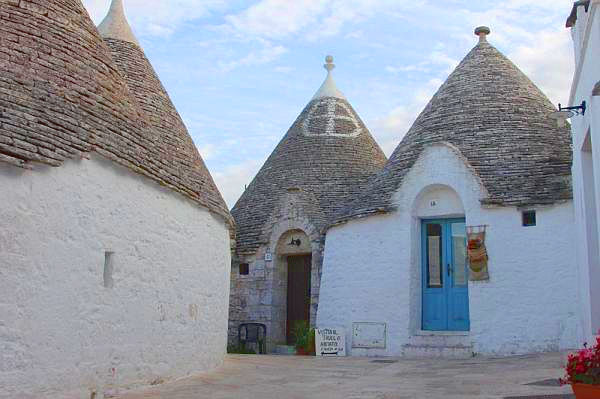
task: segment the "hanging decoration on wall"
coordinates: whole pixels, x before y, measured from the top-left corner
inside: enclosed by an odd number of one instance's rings
[[[480,226],[467,226],[467,248],[469,264],[469,277],[470,281],[480,281],[489,280],[488,265],[488,257],[487,250],[485,245],[486,225],[482,225]]]

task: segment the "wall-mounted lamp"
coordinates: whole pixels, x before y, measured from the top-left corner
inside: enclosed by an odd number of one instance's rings
[[[567,107],[563,107],[559,103],[559,110],[549,114],[551,118],[556,120],[559,127],[565,126],[565,121],[570,118],[577,115],[585,115],[586,107],[586,101],[583,101],[581,105],[577,106]]]
[[[301,244],[301,240],[299,239],[294,239],[292,236],[290,244],[289,242],[288,245],[291,246],[298,246],[298,248]]]
[[[585,10],[586,14],[589,10],[589,9],[591,1],[589,0],[580,0],[575,2],[574,3],[571,13],[568,18],[566,23],[566,27],[569,28],[573,27],[576,24],[577,20],[577,11],[579,7],[583,6]]]

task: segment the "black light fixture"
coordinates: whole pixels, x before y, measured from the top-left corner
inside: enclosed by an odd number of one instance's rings
[[[568,18],[566,24],[566,28],[570,28],[576,25],[577,19],[577,12],[579,7],[583,6],[585,10],[586,14],[589,10],[589,9],[591,1],[589,0],[580,0],[574,2],[571,13]]]
[[[298,248],[301,244],[301,240],[299,239],[294,239],[292,236],[290,244],[289,242],[288,245],[291,246],[298,246]]]
[[[582,101],[581,105],[578,106],[564,107],[559,103],[559,109],[551,114],[550,113],[550,117],[556,120],[560,128],[565,125],[565,121],[570,118],[577,115],[585,115],[586,107],[587,109],[586,101]]]

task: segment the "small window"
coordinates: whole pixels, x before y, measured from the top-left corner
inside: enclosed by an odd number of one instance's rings
[[[114,284],[113,278],[114,266],[114,252],[110,251],[106,251],[105,256],[103,276],[104,286],[106,288],[113,288]]]
[[[239,268],[239,274],[242,275],[249,275],[249,264],[247,263],[240,263]]]
[[[524,227],[527,227],[536,226],[536,211],[532,210],[533,211],[526,211],[522,212],[522,222]]]

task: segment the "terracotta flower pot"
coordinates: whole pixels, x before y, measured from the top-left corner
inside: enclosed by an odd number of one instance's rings
[[[578,384],[572,384],[572,388],[575,395],[576,399],[596,399],[600,398],[600,385]]]
[[[306,350],[303,348],[301,347],[296,349],[296,354],[300,356],[306,356],[307,354]]]

